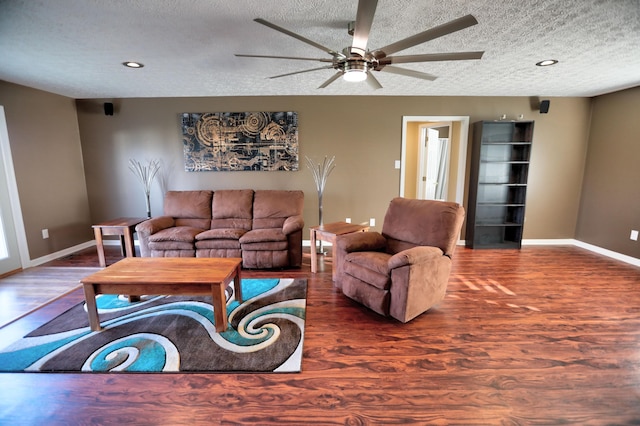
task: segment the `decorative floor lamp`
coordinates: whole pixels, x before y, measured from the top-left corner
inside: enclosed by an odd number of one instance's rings
[[[305,156],[306,164],[309,169],[312,173],[316,186],[318,196],[319,220],[319,225],[323,225],[323,195],[328,177],[335,167],[335,155],[329,159],[326,155],[322,162],[317,164],[312,161],[309,157]],[[323,253],[322,241],[319,241],[319,248],[317,249],[317,253]]]
[[[160,168],[160,164],[158,160],[150,160],[147,165],[143,165],[138,161],[134,159],[129,159],[129,168],[134,175],[136,175],[142,184],[145,194],[147,217],[151,219],[150,196],[151,186]]]

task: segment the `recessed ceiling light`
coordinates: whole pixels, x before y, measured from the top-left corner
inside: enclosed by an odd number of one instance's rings
[[[542,67],[554,65],[559,62],[557,61],[559,60],[552,59],[548,59],[550,60],[544,60],[537,63],[536,64],[537,66],[541,66]]]
[[[144,67],[144,64],[137,62],[131,61],[128,61],[121,63],[125,66],[131,68],[140,68]]]

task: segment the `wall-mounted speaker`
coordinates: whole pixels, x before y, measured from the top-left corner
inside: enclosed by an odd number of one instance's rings
[[[545,114],[549,112],[550,104],[550,100],[541,100],[540,103],[539,110],[541,114]]]
[[[108,103],[104,103],[104,111],[105,115],[110,116],[112,116],[114,113],[114,108],[113,103],[107,102]]]

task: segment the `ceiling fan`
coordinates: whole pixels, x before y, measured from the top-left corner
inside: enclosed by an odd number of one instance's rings
[[[303,70],[269,77],[273,79],[303,73],[326,69],[336,69],[336,73],[322,84],[318,88],[325,88],[341,76],[347,81],[365,81],[376,90],[383,87],[373,75],[371,71],[385,72],[433,81],[437,76],[426,73],[394,66],[395,64],[425,62],[482,59],[483,51],[447,53],[439,53],[397,56],[389,56],[395,53],[426,42],[461,30],[479,23],[473,15],[467,15],[449,22],[372,51],[367,49],[369,35],[377,5],[377,0],[359,0],[356,18],[349,26],[349,34],[354,36],[352,45],[339,52],[333,50],[293,32],[257,17],[254,21],[306,43],[329,54],[333,58],[313,58],[282,56],[239,54],[234,56],[243,57],[281,59],[316,61],[330,64],[321,67]]]

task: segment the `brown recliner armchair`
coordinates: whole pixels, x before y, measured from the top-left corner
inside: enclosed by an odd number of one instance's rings
[[[337,236],[335,248],[336,285],[345,295],[384,316],[390,316],[404,323],[410,321],[444,299],[451,267],[451,261],[459,236],[464,218],[464,208],[457,203],[438,201],[397,198],[392,200],[386,213],[381,232],[363,232]]]

